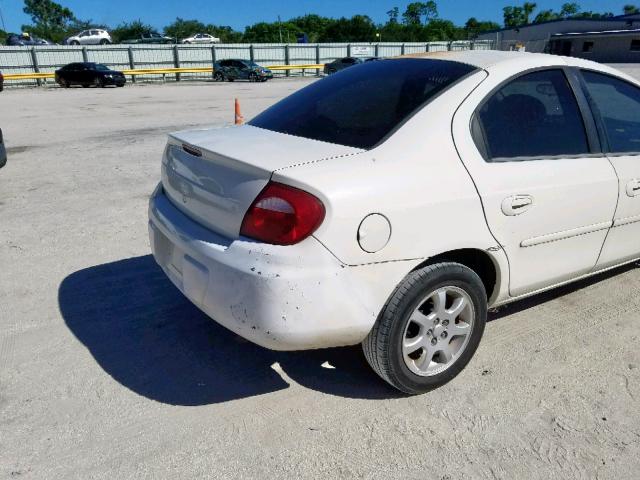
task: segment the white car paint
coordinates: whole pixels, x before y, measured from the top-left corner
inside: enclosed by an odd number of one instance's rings
[[[182,40],[181,43],[186,44],[191,44],[206,43],[204,44],[218,43],[220,42],[220,38],[204,33],[199,33],[191,36]]]
[[[112,43],[112,39],[110,35],[106,30],[100,29],[88,29],[66,39],[66,44],[71,45],[77,44],[80,45],[87,45],[110,44]]]
[[[496,270],[495,286],[489,293],[490,308],[640,258],[640,196],[627,193],[640,177],[640,164],[635,156],[585,155],[581,157],[487,164],[471,137],[471,118],[477,106],[504,81],[532,69],[571,66],[589,68],[637,82],[601,65],[576,59],[525,53],[475,51],[445,53],[427,57],[471,64],[479,69],[443,92],[374,149],[365,150],[295,137],[248,126],[172,134],[163,162],[163,181],[150,200],[149,223],[152,249],[157,262],[183,293],[215,320],[240,335],[268,348],[288,350],[356,344],[366,337],[389,296],[408,273],[438,255],[463,249],[488,257]],[[249,205],[269,180],[303,189],[321,200],[327,211],[323,222],[312,236],[293,246],[275,246],[249,240],[239,236],[240,222]],[[373,248],[369,248],[360,226],[373,214],[388,220],[390,234],[379,217],[371,225]],[[210,185],[202,191],[192,188],[194,183]],[[187,152],[202,153],[199,161]]]

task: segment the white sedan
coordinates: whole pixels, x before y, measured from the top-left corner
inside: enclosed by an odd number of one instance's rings
[[[640,259],[640,84],[612,68],[579,59],[517,52],[471,51],[400,58],[362,64],[318,81],[289,96],[240,127],[172,133],[162,160],[162,181],[150,199],[149,228],[153,256],[176,286],[195,304],[223,326],[258,344],[276,350],[314,349],[362,343],[367,360],[383,379],[410,395],[427,391],[454,378],[473,357],[484,331],[488,309]]]
[[[207,44],[218,43],[220,42],[220,38],[212,36],[212,35],[204,33],[198,33],[182,40],[181,43],[186,44],[203,44],[201,43]]]

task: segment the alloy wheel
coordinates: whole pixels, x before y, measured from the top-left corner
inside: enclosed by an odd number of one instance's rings
[[[469,295],[463,289],[452,286],[445,286],[429,293],[421,299],[408,320],[402,339],[402,355],[406,366],[415,374],[421,376],[432,376],[442,373],[457,361],[468,345],[474,325],[475,313],[473,303]]]

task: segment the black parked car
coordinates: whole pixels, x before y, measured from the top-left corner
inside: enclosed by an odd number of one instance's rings
[[[3,91],[4,87],[4,77],[2,73],[0,71],[0,92]]]
[[[23,46],[46,45],[54,45],[54,43],[45,39],[42,39],[34,36],[22,34],[22,35],[12,34],[7,37],[6,45],[11,46]]]
[[[72,85],[81,85],[84,87],[94,86],[103,87],[110,85],[114,85],[118,87],[123,87],[126,82],[126,78],[122,72],[112,70],[102,64],[87,62],[85,63],[72,63],[65,66],[55,72],[55,81],[61,86],[66,88]]]
[[[377,57],[347,57],[338,59],[330,63],[324,65],[324,72],[327,76],[341,70],[349,67],[367,62],[381,60]]]
[[[223,80],[233,81],[237,79],[245,79],[254,82],[264,82],[273,77],[273,73],[268,69],[259,65],[254,62],[249,60],[231,59],[226,59],[214,63],[213,72],[213,78],[217,81],[225,81]]]

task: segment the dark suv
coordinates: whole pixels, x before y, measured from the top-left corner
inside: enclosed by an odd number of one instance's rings
[[[213,78],[217,81],[225,81],[223,80],[233,81],[237,79],[245,79],[254,82],[264,82],[273,77],[273,73],[268,69],[259,65],[254,62],[249,60],[231,59],[226,59],[214,63],[213,70]]]

